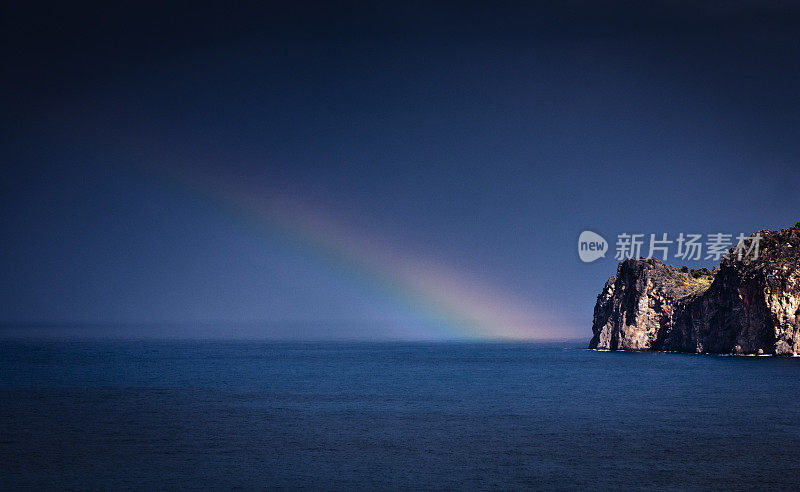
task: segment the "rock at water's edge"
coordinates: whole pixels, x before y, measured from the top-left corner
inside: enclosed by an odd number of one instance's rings
[[[645,260],[629,259],[619,263],[616,276],[609,279],[597,299],[592,326],[593,337],[588,348],[614,350],[663,350],[684,352],[795,355],[800,352],[800,222],[794,227],[777,231],[762,230],[758,259],[746,256],[740,259],[731,250],[715,271],[686,272],[651,258]]]

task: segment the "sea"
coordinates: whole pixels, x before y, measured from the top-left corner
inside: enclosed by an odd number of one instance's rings
[[[800,480],[800,358],[587,351],[586,341],[537,343],[462,342],[300,342],[193,340],[58,340],[0,339],[0,489],[170,489],[393,490],[756,489],[799,489]]]

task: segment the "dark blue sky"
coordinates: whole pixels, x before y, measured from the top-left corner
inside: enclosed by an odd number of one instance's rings
[[[580,231],[591,228],[613,242],[618,233],[744,232],[789,226],[800,220],[800,75],[800,9],[787,2],[639,2],[383,3],[199,4],[34,4],[13,2],[2,7],[3,161],[0,277],[4,278],[0,308],[2,322],[264,322],[239,332],[255,336],[348,337],[423,336],[426,328],[402,329],[429,315],[416,308],[431,289],[447,289],[441,275],[425,275],[403,295],[403,264],[422,261],[481,292],[515,299],[510,304],[541,315],[535,336],[588,337],[595,296],[617,266],[611,257],[586,265],[578,260],[575,242]],[[298,203],[325,226],[301,225],[292,212]],[[473,297],[442,292],[459,312]],[[497,320],[505,303],[492,301],[490,310]],[[361,246],[376,254],[361,265]]]

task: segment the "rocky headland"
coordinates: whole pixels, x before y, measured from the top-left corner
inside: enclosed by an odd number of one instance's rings
[[[681,269],[665,264],[654,258],[624,260],[618,266],[616,276],[610,278],[597,298],[592,325],[593,335],[589,347],[595,349],[644,351],[648,350],[704,353],[797,355],[800,351],[800,222],[793,227],[779,231],[761,230],[758,257],[736,254],[733,247],[722,259],[719,268],[694,270]]]

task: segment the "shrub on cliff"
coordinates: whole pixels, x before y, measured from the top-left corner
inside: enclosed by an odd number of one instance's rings
[[[709,269],[705,267],[698,269],[691,269],[690,272],[692,277],[697,279],[698,278],[705,276],[709,276],[713,275],[711,271],[707,270]]]

